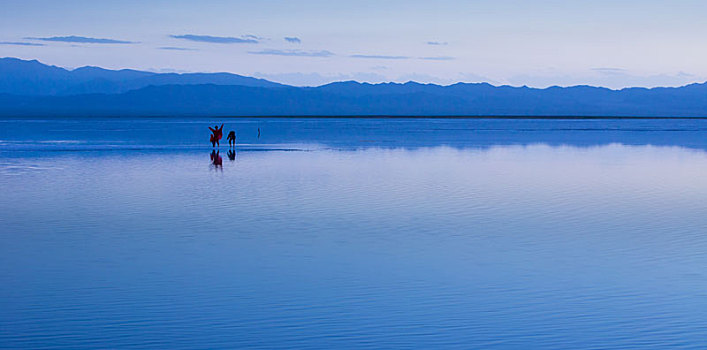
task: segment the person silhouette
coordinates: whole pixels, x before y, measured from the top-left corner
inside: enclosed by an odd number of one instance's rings
[[[232,149],[227,152],[227,155],[230,161],[235,161],[236,154],[235,150]]]
[[[260,138],[261,132],[259,126],[257,132],[258,132],[257,137],[258,138]]]
[[[210,137],[210,142],[212,143],[212,147],[220,146],[219,142],[223,135],[223,134],[222,130],[224,125],[222,123],[220,127],[219,129],[218,125],[215,125],[214,128],[209,127],[210,131],[211,130],[212,134]]]
[[[234,147],[236,143],[236,136],[235,131],[230,131],[227,137],[228,143],[229,141],[229,146]]]

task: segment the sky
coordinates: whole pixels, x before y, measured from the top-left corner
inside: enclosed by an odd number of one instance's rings
[[[469,0],[465,1],[377,0],[338,1],[334,0],[187,1],[183,0],[120,1],[48,0],[2,0],[0,15],[0,56],[39,60],[44,63],[69,68],[91,65],[112,69],[128,68],[161,72],[227,72],[258,77],[294,85],[318,85],[334,81],[353,80],[376,83],[386,81],[449,84],[459,82],[484,82],[532,87],[590,85],[620,88],[631,86],[675,86],[707,81],[707,0]]]

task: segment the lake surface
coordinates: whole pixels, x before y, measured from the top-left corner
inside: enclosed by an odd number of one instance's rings
[[[205,348],[320,349],[490,349],[705,348],[707,332],[707,120],[309,119],[118,119],[0,120],[0,348],[98,348],[181,349]],[[227,144],[220,147],[221,167],[213,164],[207,126],[218,123],[237,131],[239,144],[231,161]]]

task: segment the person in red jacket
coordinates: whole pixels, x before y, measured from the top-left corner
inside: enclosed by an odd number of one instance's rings
[[[210,138],[210,142],[212,143],[212,147],[214,147],[217,145],[221,146],[220,145],[219,140],[222,138],[223,134],[222,130],[224,125],[222,124],[220,128],[216,125],[215,124],[214,128],[209,127],[210,131],[211,130],[212,134]]]
[[[212,153],[210,154],[210,158],[212,162],[212,165],[217,169],[222,168],[223,163],[222,158],[219,153],[220,153],[220,151],[212,150]]]

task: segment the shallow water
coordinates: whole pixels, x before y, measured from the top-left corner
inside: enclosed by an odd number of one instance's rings
[[[353,348],[510,348],[577,349],[612,348],[703,348],[707,333],[707,154],[707,120],[520,120],[250,119],[226,120],[226,130],[237,129],[240,143],[232,162],[221,145],[222,167],[213,166],[205,127],[217,121],[177,119],[79,119],[58,121],[0,120],[0,348],[287,348],[310,349]]]

